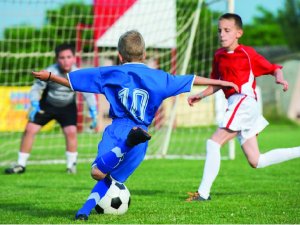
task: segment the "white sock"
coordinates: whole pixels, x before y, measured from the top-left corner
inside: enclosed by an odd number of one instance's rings
[[[24,153],[20,151],[18,154],[18,165],[22,165],[20,166],[26,167],[27,161],[30,155],[29,153]]]
[[[257,168],[261,168],[266,167],[271,165],[280,163],[286,161],[296,158],[300,157],[300,145],[299,147],[289,148],[275,149],[267,152],[263,154],[260,154],[258,162]]]
[[[206,199],[209,197],[211,187],[215,179],[218,174],[220,167],[221,154],[220,153],[220,145],[210,139],[207,140],[206,149],[206,158],[205,162],[203,175],[201,183],[198,190],[200,196]]]
[[[77,158],[78,152],[74,152],[66,151],[66,157],[67,163],[66,161],[67,167],[67,168],[71,168],[74,164],[75,163],[77,162]]]

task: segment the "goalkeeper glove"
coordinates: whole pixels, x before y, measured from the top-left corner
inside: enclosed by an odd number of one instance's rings
[[[36,113],[40,111],[40,108],[39,101],[32,101],[31,104],[31,108],[29,114],[29,119],[30,121],[34,121],[34,120]]]
[[[91,115],[92,122],[90,126],[90,129],[95,129],[97,126],[98,121],[97,118],[97,114],[98,114],[96,106],[91,106],[89,109],[90,117]]]

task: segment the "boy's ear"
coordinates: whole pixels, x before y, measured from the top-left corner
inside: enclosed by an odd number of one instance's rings
[[[118,52],[118,56],[121,63],[123,63],[123,56],[119,53]]]
[[[242,36],[243,34],[243,30],[241,29],[239,29],[237,33],[237,38],[243,37]]]

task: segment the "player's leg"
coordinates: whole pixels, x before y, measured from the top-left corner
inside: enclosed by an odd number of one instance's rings
[[[33,143],[35,136],[39,131],[41,129],[41,125],[36,124],[31,122],[28,122],[27,124],[21,140],[20,150],[18,154],[18,158],[17,165],[15,165],[11,167],[6,169],[5,172],[7,174],[13,174],[24,173],[27,163],[28,158],[29,158]]]
[[[265,153],[260,153],[259,148],[257,141],[257,137],[255,135],[254,137],[247,139],[243,145],[242,144],[242,148],[245,154],[250,165],[254,168],[263,168],[271,165],[276,164],[300,157],[300,146],[291,148],[280,148],[271,150]]]
[[[65,136],[66,142],[66,154],[67,172],[72,174],[76,173],[76,168],[78,152],[77,151],[77,127],[73,125],[69,125],[71,126],[67,126],[63,127],[63,131]]]
[[[99,180],[96,185],[93,189],[88,199],[77,213],[75,218],[79,220],[87,220],[90,213],[100,199],[100,198],[104,196],[107,191],[109,186],[103,184],[107,183],[107,179],[110,179],[105,175],[109,172],[112,178],[116,180],[121,183],[125,182],[126,180],[133,172],[143,160],[146,153],[147,143],[142,144],[138,143],[130,151],[123,155],[119,155],[120,161],[113,159],[113,162],[117,163],[116,167],[111,166],[108,172],[103,172],[108,167],[103,167],[100,164],[100,169],[93,163],[92,169],[92,175],[94,179]],[[105,155],[113,149],[114,149],[116,139],[125,141],[130,133],[130,127],[122,126],[118,126],[112,125],[107,127],[103,135],[103,138],[98,147],[99,151],[98,155]],[[93,174],[95,170],[100,174]],[[126,138],[121,138],[123,134]],[[96,159],[102,159],[104,158],[98,157]],[[106,157],[105,160],[109,160]],[[101,178],[102,180],[97,179]],[[99,198],[94,198],[97,197],[99,196]],[[114,128],[118,128],[117,130]],[[122,154],[121,152],[118,153]]]
[[[75,104],[71,104],[65,107],[56,107],[55,114],[55,118],[61,126],[65,137],[66,145],[66,161],[67,173],[74,174],[78,171],[76,171],[77,158],[78,154],[77,149],[77,109]]]
[[[115,168],[110,172],[110,177],[120,183],[124,183],[140,164],[143,160],[145,156],[147,148],[147,143],[143,143],[135,147],[125,155],[123,161]],[[90,213],[95,207],[99,200],[104,196],[108,189],[110,184],[110,182],[108,186],[109,179],[107,175],[103,180],[98,181],[91,193],[88,199],[82,207],[77,213],[75,218],[78,220],[87,220]]]
[[[97,181],[96,185],[93,188],[88,198],[84,204],[81,209],[79,209],[75,216],[75,219],[78,220],[88,220],[88,217],[92,210],[103,196],[105,195],[111,184],[111,180],[109,177],[105,177],[103,180]]]
[[[34,140],[36,134],[40,131],[41,127],[48,123],[52,118],[53,120],[53,114],[49,113],[46,108],[42,108],[40,112],[37,112],[34,118],[34,121],[30,122],[27,123],[25,130],[22,137],[20,148],[17,165],[14,166],[5,170],[6,175],[7,174],[16,174],[25,172],[26,164],[27,166],[27,161],[30,156],[31,151]]]
[[[212,185],[218,174],[220,167],[221,158],[220,149],[222,145],[236,136],[237,132],[228,129],[222,128],[218,128],[218,130],[212,135],[211,139],[208,139],[206,145],[206,157],[203,174],[201,182],[198,189],[198,192],[191,194],[187,201],[201,201],[210,199],[210,192]]]
[[[121,163],[125,155],[126,154],[133,149],[133,147],[150,140],[151,136],[147,132],[147,131],[140,127],[135,127],[118,125],[114,125],[108,129],[114,129],[114,132],[108,132],[115,137],[111,137],[116,141],[113,141],[114,145],[111,146],[110,150],[104,153],[99,154],[99,155],[95,161],[94,165],[92,168],[92,177],[97,180],[101,180]],[[110,137],[104,139],[106,140],[110,138]]]
[[[197,192],[189,198],[188,197],[187,201],[200,200],[206,200],[210,198],[210,192],[212,185],[218,174],[220,167],[221,158],[220,149],[222,145],[236,136],[241,127],[240,122],[242,117],[239,115],[243,112],[243,108],[246,108],[243,103],[245,102],[246,96],[240,95],[232,96],[228,99],[228,107],[225,114],[222,122],[216,132],[212,135],[211,139],[207,140],[206,147],[206,158],[203,173],[202,179]]]

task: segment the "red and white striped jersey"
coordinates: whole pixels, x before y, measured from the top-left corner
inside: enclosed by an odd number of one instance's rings
[[[221,48],[217,50],[214,56],[213,65],[211,76],[212,79],[218,79],[235,83],[239,87],[240,93],[251,97],[256,98],[255,88],[256,84],[255,78],[262,75],[273,74],[277,68],[282,68],[282,66],[276,64],[272,64],[262,56],[249,46],[240,45],[233,51],[227,52],[225,48]],[[236,92],[233,88],[227,88],[222,88],[227,99]]]

